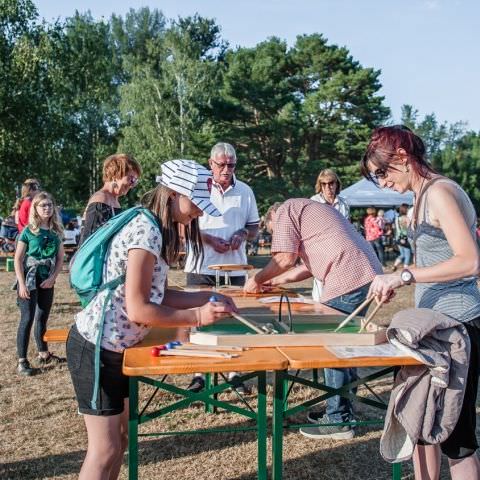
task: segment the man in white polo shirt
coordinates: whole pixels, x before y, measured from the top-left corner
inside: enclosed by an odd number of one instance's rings
[[[234,174],[237,163],[236,154],[233,146],[227,143],[218,143],[212,148],[209,163],[213,178],[210,200],[221,213],[222,217],[215,217],[205,214],[198,219],[204,248],[203,260],[195,266],[195,259],[190,252],[186,260],[185,271],[187,273],[187,285],[215,285],[215,271],[209,269],[208,265],[223,264],[247,264],[246,241],[255,239],[258,233],[259,217],[254,193],[250,187],[236,178]],[[243,286],[245,282],[245,274],[241,271],[232,271],[230,277],[231,285]],[[225,280],[221,277],[221,283]]]
[[[199,219],[199,223],[204,249],[203,261],[196,262],[192,252],[188,254],[185,267],[187,286],[202,285],[208,285],[215,286],[215,271],[209,269],[208,265],[223,264],[247,264],[246,241],[255,239],[258,233],[259,218],[255,196],[251,188],[245,183],[237,179],[234,174],[237,163],[236,152],[232,145],[221,142],[212,147],[209,163],[213,179],[210,198],[211,203],[221,212],[222,216],[214,217],[204,213]],[[231,284],[237,286],[243,286],[246,280],[244,271],[234,271],[229,274]],[[200,391],[205,386],[203,377],[200,373],[195,375],[188,388],[192,391]],[[231,372],[230,379],[239,393],[248,393],[248,388],[239,382],[235,385],[235,372]],[[222,275],[220,280],[223,285],[224,279]]]

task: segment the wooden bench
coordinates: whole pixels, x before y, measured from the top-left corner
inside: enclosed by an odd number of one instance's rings
[[[43,337],[43,340],[48,343],[57,343],[66,342],[68,336],[69,328],[64,328],[66,329],[50,329],[46,331]]]

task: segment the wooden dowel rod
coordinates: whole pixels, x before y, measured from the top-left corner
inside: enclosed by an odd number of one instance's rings
[[[190,350],[201,350],[214,351],[237,352],[241,352],[246,350],[246,347],[234,346],[227,346],[205,345],[187,344],[183,344],[175,347],[175,349]]]
[[[334,331],[335,333],[346,325],[364,308],[372,301],[374,297],[372,296],[373,297],[369,297],[346,318],[344,319]]]
[[[256,333],[263,334],[265,333],[262,329],[258,327],[247,319],[238,314],[234,312],[231,312],[231,316],[233,317],[248,327],[256,332]]]
[[[176,356],[195,357],[218,358],[228,359],[235,358],[239,356],[238,354],[234,354],[222,352],[207,351],[191,350],[181,350],[174,349],[170,350],[164,350],[160,351],[160,356]]]
[[[359,333],[361,333],[371,321],[375,315],[382,306],[384,303],[384,301],[380,301],[375,307],[368,317],[367,317],[359,330]]]

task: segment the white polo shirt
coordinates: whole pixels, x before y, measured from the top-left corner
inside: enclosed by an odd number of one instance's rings
[[[210,199],[213,204],[221,213],[222,217],[213,217],[205,213],[199,218],[200,231],[229,241],[234,232],[247,226],[258,224],[260,220],[258,213],[256,201],[253,191],[246,183],[237,180],[234,175],[232,184],[224,191],[219,184],[213,182]],[[237,250],[230,250],[222,254],[215,251],[211,246],[204,244],[204,254],[202,263],[195,268],[193,253],[190,248],[185,267],[185,272],[215,275],[215,271],[207,268],[210,264],[247,264],[246,244],[245,240]],[[242,276],[244,272],[232,272],[230,276]]]

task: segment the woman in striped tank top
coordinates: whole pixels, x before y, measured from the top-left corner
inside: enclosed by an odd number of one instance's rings
[[[424,142],[408,128],[401,125],[376,128],[373,133],[361,164],[361,170],[364,177],[375,182],[382,188],[390,188],[400,193],[413,191],[417,200],[412,223],[409,230],[409,237],[415,248],[415,266],[400,272],[376,276],[371,285],[370,292],[387,301],[393,294],[393,289],[415,282],[415,307],[420,308],[429,308],[450,316],[464,324],[470,337],[471,349],[468,377],[462,409],[456,426],[447,440],[439,445],[416,445],[414,456],[415,479],[438,479],[440,470],[440,451],[448,457],[452,479],[480,479],[480,462],[475,452],[478,447],[475,432],[475,408],[479,370],[480,318],[480,293],[477,283],[479,268],[479,257],[476,239],[476,213],[468,196],[455,182],[438,174],[426,161]]]

